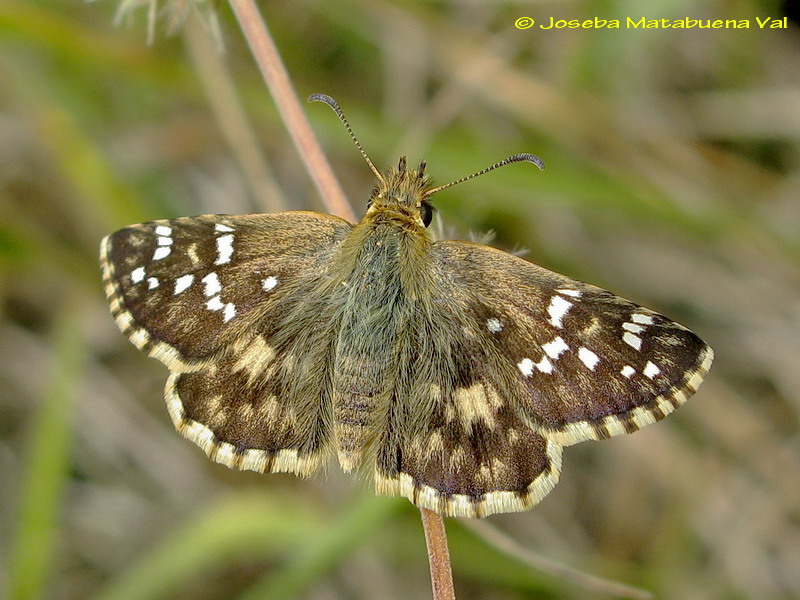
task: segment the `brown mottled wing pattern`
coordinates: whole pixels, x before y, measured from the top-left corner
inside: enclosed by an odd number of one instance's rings
[[[435,276],[448,292],[410,333],[420,351],[399,364],[408,364],[408,389],[400,392],[425,408],[395,404],[392,422],[402,425],[386,435],[378,449],[375,484],[380,492],[409,496],[415,503],[451,516],[476,516],[528,509],[550,491],[559,478],[562,446],[634,431],[666,416],[696,391],[713,360],[713,350],[689,330],[659,314],[593,286],[581,283],[493,248],[460,242],[434,243]],[[434,367],[420,365],[421,360],[438,354],[451,356]],[[435,340],[451,340],[450,344],[426,349],[423,336]],[[425,413],[429,417],[423,423],[411,416]]]
[[[172,372],[165,391],[168,409],[177,429],[218,462],[236,468],[263,471],[287,471],[306,476],[322,462],[330,444],[326,423],[325,372],[313,369],[331,348],[331,337],[324,320],[331,317],[324,302],[307,294],[325,287],[319,284],[328,258],[353,227],[342,219],[309,211],[244,216],[208,215],[150,222],[125,228],[105,238],[101,245],[101,262],[107,298],[118,326],[136,347],[165,363]]]
[[[392,263],[391,237],[369,239],[355,255],[360,238],[342,245],[354,226],[340,219],[312,212],[240,216],[213,215],[152,222],[125,228],[104,239],[100,250],[104,281],[114,320],[136,346],[166,364],[172,372],[164,392],[174,426],[216,461],[240,469],[311,474],[337,449],[343,469],[355,468],[363,458],[371,458],[378,492],[406,496],[414,503],[449,516],[478,516],[529,509],[558,483],[563,446],[633,431],[666,416],[695,392],[714,359],[712,350],[684,326],[621,298],[488,247],[458,242],[436,242],[413,265]],[[400,285],[414,267],[413,283]]]

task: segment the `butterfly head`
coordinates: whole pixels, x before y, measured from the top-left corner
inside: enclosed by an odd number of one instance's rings
[[[529,162],[544,170],[544,164],[537,156],[527,153],[513,155],[480,171],[438,187],[432,187],[430,180],[425,174],[425,161],[421,162],[416,170],[407,168],[406,157],[401,157],[397,166],[382,174],[374,165],[362,148],[337,102],[326,94],[314,93],[307,99],[311,101],[319,101],[329,105],[339,117],[362,156],[379,181],[370,198],[365,218],[374,221],[385,219],[412,222],[426,228],[430,225],[434,213],[429,198],[435,193],[489,172],[499,167],[522,161]]]
[[[367,215],[373,216],[383,212],[398,213],[424,227],[429,227],[434,213],[427,196],[432,187],[430,180],[425,174],[426,162],[422,161],[417,169],[407,169],[406,157],[401,157],[397,166],[386,171],[379,180],[379,184],[374,188],[369,200]]]

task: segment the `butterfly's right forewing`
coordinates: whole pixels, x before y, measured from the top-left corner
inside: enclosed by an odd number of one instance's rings
[[[487,342],[486,349],[502,361],[498,377],[505,378],[516,405],[531,425],[551,440],[564,445],[631,432],[664,418],[696,391],[713,362],[713,350],[689,329],[655,312],[592,285],[579,282],[493,248],[458,242],[442,242],[436,246],[441,264],[458,264],[460,268],[448,271],[451,284],[465,299],[469,314],[475,315],[473,326]]]

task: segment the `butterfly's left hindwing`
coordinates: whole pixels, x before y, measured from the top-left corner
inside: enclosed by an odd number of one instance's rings
[[[105,238],[101,245],[101,261],[107,298],[118,326],[135,346],[165,363],[172,371],[165,392],[168,410],[177,429],[204,450],[214,460],[234,468],[261,471],[287,471],[306,476],[320,466],[330,445],[330,407],[326,375],[333,335],[326,320],[332,314],[319,285],[326,280],[327,261],[353,227],[344,220],[308,211],[244,216],[207,215],[146,223],[125,228]]]

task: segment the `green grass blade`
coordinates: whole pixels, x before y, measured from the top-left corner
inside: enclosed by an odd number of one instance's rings
[[[345,512],[328,528],[311,540],[281,572],[269,574],[244,594],[238,600],[281,600],[301,597],[302,593],[315,583],[337,563],[348,556],[351,551],[370,538],[370,533],[375,531],[394,513],[405,506],[405,499],[389,498],[367,494]]]
[[[53,363],[40,406],[32,422],[24,478],[20,489],[17,528],[10,555],[9,584],[9,599],[14,600],[33,600],[42,597],[53,567],[53,557],[58,540],[58,519],[63,492],[69,476],[69,449],[71,437],[71,419],[77,388],[86,356],[84,341],[73,314],[66,314],[56,324],[53,345]]]
[[[140,562],[125,571],[96,596],[94,600],[143,600],[161,598],[176,590],[195,575],[211,569],[222,569],[241,558],[281,556],[289,549],[301,547],[309,541],[321,525],[305,504],[293,499],[291,503],[276,503],[275,497],[264,495],[239,495],[232,499],[214,503],[198,518],[192,520],[158,546],[148,551]]]

